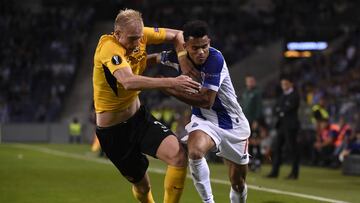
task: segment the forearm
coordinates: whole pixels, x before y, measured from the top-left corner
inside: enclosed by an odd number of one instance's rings
[[[149,54],[147,57],[147,66],[151,65],[149,66],[154,65],[160,63],[160,54],[158,53],[152,53],[154,54]]]
[[[182,93],[184,92],[179,92],[172,88],[167,88],[163,90],[166,93],[175,97],[181,101],[190,105],[201,108],[210,109],[211,107],[209,100],[206,97],[206,95],[201,95],[201,93],[192,94]]]
[[[174,41],[173,41],[176,52],[178,53],[182,51],[185,51],[184,44],[185,42],[183,36],[183,32],[178,30],[174,38]]]
[[[127,90],[138,90],[149,89],[164,88],[168,88],[173,86],[173,79],[171,78],[154,78],[143,76],[138,75],[134,75],[128,78],[127,78],[120,82],[124,87]]]

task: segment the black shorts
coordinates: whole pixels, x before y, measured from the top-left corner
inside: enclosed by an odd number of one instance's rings
[[[110,127],[96,127],[96,134],[99,140],[102,149],[106,154],[107,156],[118,169],[124,177],[125,177],[131,182],[135,183],[140,181],[144,176],[149,164],[148,160],[144,154],[146,154],[156,158],[156,152],[162,141],[169,135],[173,135],[172,131],[160,122],[155,119],[143,105],[131,118],[124,122]]]

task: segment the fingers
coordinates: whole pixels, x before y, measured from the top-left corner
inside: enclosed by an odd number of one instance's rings
[[[176,86],[175,84],[174,88],[178,91],[183,92],[189,94],[194,94],[198,93],[201,87],[201,84],[193,80],[189,76],[183,75],[181,75],[176,78],[177,82],[178,81]]]
[[[187,88],[189,89],[185,89],[185,92],[189,94],[195,94],[199,93],[199,91],[195,89],[191,88]]]
[[[195,81],[190,77],[185,75],[178,76],[179,78],[180,79],[184,79],[186,81],[184,85],[187,85],[185,86],[190,87],[194,89],[199,90],[201,86],[201,84]]]

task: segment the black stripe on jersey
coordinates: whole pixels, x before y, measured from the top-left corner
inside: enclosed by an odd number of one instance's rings
[[[103,63],[102,65],[104,72],[105,77],[107,82],[115,94],[117,97],[118,95],[117,85],[117,81],[116,79],[111,73],[107,66],[106,67]]]

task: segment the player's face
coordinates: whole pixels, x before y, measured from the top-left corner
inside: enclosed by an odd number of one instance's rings
[[[250,76],[249,76],[245,78],[245,82],[248,89],[251,89],[256,86],[256,82],[254,77]]]
[[[189,37],[189,38],[185,44],[185,48],[187,51],[190,57],[196,65],[202,65],[206,60],[209,54],[210,40],[206,34],[204,37],[199,38]]]
[[[283,91],[286,91],[290,89],[293,85],[289,80],[282,79],[281,82],[281,87]]]
[[[118,39],[121,45],[130,53],[137,49],[140,43],[140,40],[143,35],[143,27],[142,23],[132,23],[132,24],[117,32],[118,36]]]

